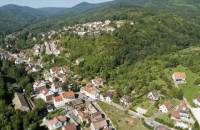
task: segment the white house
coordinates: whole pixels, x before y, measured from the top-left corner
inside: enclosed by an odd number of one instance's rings
[[[93,87],[89,85],[84,86],[86,87],[81,88],[80,93],[84,94],[92,99],[96,100],[97,99],[99,98],[99,94],[98,90]]]
[[[39,92],[38,98],[40,98],[46,102],[52,102],[53,100],[53,94],[54,94],[51,90],[50,92],[47,88],[44,88],[40,89],[40,94]]]
[[[110,103],[112,102],[112,98],[118,94],[114,91],[109,91],[107,92],[99,94],[101,95],[99,96],[101,101],[105,102]]]
[[[200,107],[200,96],[198,97],[197,98],[193,100],[193,102],[196,106]]]
[[[188,124],[182,122],[178,122],[178,120],[175,124],[176,127],[184,129],[188,129],[189,128]]]
[[[53,101],[54,105],[56,108],[61,107],[65,105],[65,103],[62,97],[62,96],[59,95],[59,96],[54,97]]]
[[[47,126],[49,130],[54,130],[62,127],[62,122],[61,122],[55,117],[51,120],[49,120]]]
[[[167,102],[163,102],[165,103],[159,107],[159,110],[163,113],[168,113],[173,107],[172,103],[169,101],[165,101]]]

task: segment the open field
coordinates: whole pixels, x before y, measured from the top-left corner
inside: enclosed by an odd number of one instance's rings
[[[117,130],[149,130],[141,123],[143,122],[138,119],[135,119],[128,115],[127,113],[115,108],[115,107],[109,105],[101,102],[98,103],[99,105],[109,117],[112,121],[114,125]]]

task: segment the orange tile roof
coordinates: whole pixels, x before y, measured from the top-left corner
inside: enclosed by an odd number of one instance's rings
[[[175,72],[174,75],[175,73],[175,78],[184,78],[185,80],[186,76],[185,72]]]
[[[63,92],[62,94],[63,98],[74,98],[75,96],[75,95],[73,91],[69,91],[67,92]]]
[[[171,116],[177,119],[180,119],[180,115],[178,111],[172,111],[171,114]]]
[[[59,102],[63,100],[62,97],[63,96],[58,95],[60,96],[56,96],[55,99],[56,102]]]
[[[76,125],[72,123],[70,124],[66,124],[68,125],[63,126],[63,130],[77,130]]]
[[[168,110],[172,109],[173,107],[172,103],[170,102],[172,101],[165,101],[164,104]]]

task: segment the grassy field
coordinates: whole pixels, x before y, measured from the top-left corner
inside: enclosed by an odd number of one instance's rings
[[[173,72],[178,72],[176,71],[185,72],[187,77],[186,79],[187,83],[183,85],[179,85],[180,89],[182,89],[185,97],[186,97],[188,101],[192,104],[192,100],[198,96],[199,94],[200,96],[200,87],[194,84],[194,81],[200,77],[187,68],[182,66],[179,66],[173,69],[167,71],[169,72],[166,73],[171,74],[168,76],[171,76]]]
[[[112,121],[117,130],[149,130],[141,123],[143,122],[138,119],[135,119],[130,116],[126,113],[120,110],[115,108],[115,107],[109,105],[101,102],[98,103],[99,105],[109,117]]]

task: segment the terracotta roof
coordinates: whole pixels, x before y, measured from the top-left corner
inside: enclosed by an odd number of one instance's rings
[[[185,72],[176,72],[174,73],[175,77],[175,78],[180,79],[185,79],[186,77],[186,76]]]
[[[178,111],[172,111],[171,114],[171,116],[175,118],[176,119],[180,119],[180,115]]]
[[[77,130],[76,125],[72,123],[70,124],[66,124],[68,125],[63,126],[62,130]]]
[[[62,94],[63,98],[75,98],[75,95],[73,91],[69,91],[67,92],[63,92]]]
[[[62,97],[63,96],[58,95],[60,96],[56,96],[55,99],[56,102],[59,102],[63,100]]]
[[[173,106],[171,102],[172,101],[165,101],[164,103],[165,107],[169,110],[173,108]]]
[[[51,121],[50,119],[48,123],[51,125],[53,125],[59,122],[57,118],[55,116]]]

